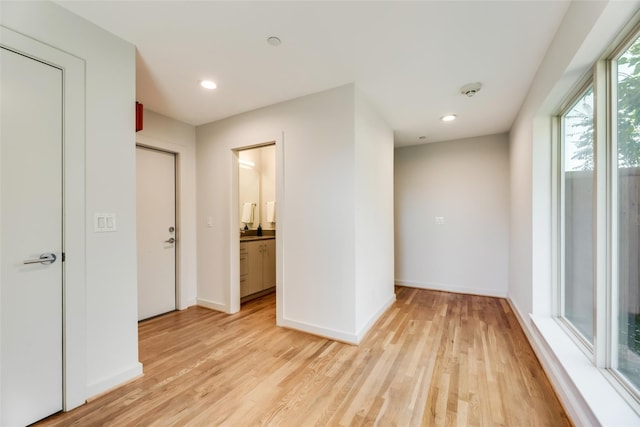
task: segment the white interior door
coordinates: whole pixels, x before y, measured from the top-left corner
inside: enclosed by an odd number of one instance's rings
[[[1,143],[0,206],[1,309],[0,406],[1,416],[0,425],[8,427],[27,425],[62,409],[62,217],[62,74],[61,70],[0,47],[0,100]],[[40,262],[41,256],[56,260]]]
[[[176,299],[175,262],[176,258],[175,205],[175,154],[146,148],[137,147],[137,233],[138,255],[138,318],[141,320],[171,311],[176,309]]]

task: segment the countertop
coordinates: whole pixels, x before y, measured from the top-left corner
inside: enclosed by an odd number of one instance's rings
[[[254,241],[263,240],[275,239],[275,236],[271,235],[272,236],[266,235],[262,235],[264,236],[240,236],[240,242]]]

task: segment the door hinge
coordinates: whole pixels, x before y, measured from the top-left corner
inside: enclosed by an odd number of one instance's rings
[[[65,254],[66,253],[62,252],[61,257],[61,262],[65,262]]]

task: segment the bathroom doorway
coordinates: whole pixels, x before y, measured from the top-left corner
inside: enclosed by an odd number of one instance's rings
[[[239,233],[239,294],[241,311],[245,303],[256,300],[263,297],[274,296],[276,289],[276,237],[277,229],[276,206],[276,147],[274,143],[238,150],[237,154],[238,164],[238,199],[236,220]]]

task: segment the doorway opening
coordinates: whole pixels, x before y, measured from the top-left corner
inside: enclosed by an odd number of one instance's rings
[[[239,232],[239,289],[240,309],[248,302],[276,293],[276,235],[277,231],[276,204],[276,147],[275,142],[237,150],[238,174],[237,208],[235,218],[236,228]]]

